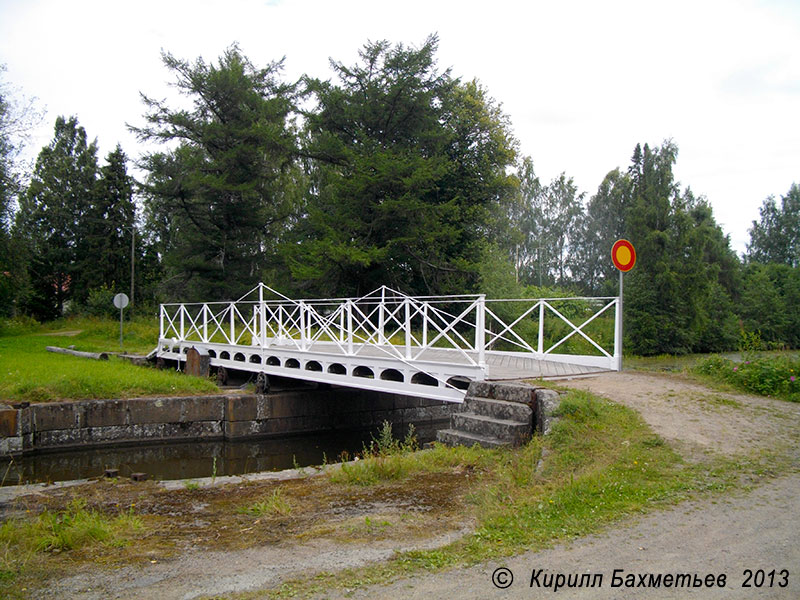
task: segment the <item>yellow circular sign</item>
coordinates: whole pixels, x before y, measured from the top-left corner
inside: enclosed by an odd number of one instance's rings
[[[632,244],[627,240],[622,239],[615,242],[612,248],[612,260],[616,268],[625,273],[634,267],[636,260],[636,253]]]

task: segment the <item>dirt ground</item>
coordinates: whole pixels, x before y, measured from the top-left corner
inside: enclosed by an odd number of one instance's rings
[[[727,497],[691,503],[619,524],[607,532],[544,551],[526,553],[500,565],[493,564],[429,575],[343,593],[343,597],[372,598],[532,598],[552,595],[553,590],[528,587],[532,569],[545,569],[546,573],[603,573],[605,581],[601,589],[561,590],[564,598],[800,598],[800,526],[795,516],[800,512],[800,446],[800,405],[714,390],[675,375],[625,372],[559,382],[562,386],[587,389],[639,411],[650,426],[688,460],[698,462],[719,455],[729,456],[776,452],[793,464],[789,474]],[[224,494],[214,489],[178,490],[169,501],[165,495],[145,495],[131,484],[119,484],[113,501],[98,483],[89,503],[118,502],[122,508],[137,501],[137,510],[161,519],[164,538],[143,540],[104,568],[76,566],[32,595],[37,598],[100,598],[184,599],[274,587],[284,580],[381,561],[402,550],[443,546],[470,530],[471,524],[453,519],[463,498],[456,483],[465,473],[452,472],[420,489],[411,501],[387,485],[377,493],[354,490],[345,498],[318,478],[317,484],[301,488],[290,481],[280,483],[282,493],[304,509],[302,519],[280,514],[257,520],[231,510],[232,502],[265,497],[278,483],[244,483]],[[639,573],[692,572],[726,574],[729,586],[722,590],[651,590],[610,588],[613,569]],[[744,569],[778,570],[778,580],[772,588],[743,589]],[[517,579],[509,589],[497,589],[490,581],[495,568],[509,567]],[[170,503],[180,501],[196,505],[196,519],[178,518]],[[782,569],[788,569],[788,587],[778,587]],[[289,535],[313,530],[314,536]],[[128,562],[137,552],[139,560],[132,565]]]
[[[748,456],[763,451],[776,451],[793,465],[788,474],[720,498],[688,503],[619,524],[605,533],[587,537],[549,549],[525,553],[503,562],[401,580],[386,586],[374,586],[345,594],[326,594],[324,598],[423,599],[430,600],[552,598],[554,587],[544,588],[545,575],[602,574],[602,586],[558,590],[558,597],[580,600],[631,599],[776,599],[797,600],[800,596],[800,492],[800,405],[747,395],[715,391],[675,375],[625,372],[559,382],[563,387],[589,390],[638,410],[651,427],[686,458],[696,462],[716,454]],[[623,569],[622,576],[651,574],[690,573],[725,575],[726,586],[696,589],[611,587],[614,570]],[[512,584],[502,589],[493,584],[493,575]],[[541,569],[538,579],[532,585],[532,577]],[[747,569],[755,576],[748,581]]]

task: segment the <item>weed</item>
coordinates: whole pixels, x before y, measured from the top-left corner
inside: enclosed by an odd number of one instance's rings
[[[284,516],[290,514],[292,510],[291,506],[284,497],[282,488],[275,488],[269,497],[264,500],[257,501],[245,507],[241,507],[236,511],[241,514],[245,514],[259,517],[273,515],[279,515]]]
[[[54,512],[46,510],[35,518],[26,520],[13,518],[6,521],[0,526],[0,579],[11,579],[21,572],[32,555],[38,553],[57,553],[73,550],[95,544],[103,544],[116,548],[127,545],[131,534],[143,528],[142,521],[131,511],[111,517],[97,511],[87,509],[85,500],[75,499],[64,510]]]
[[[185,489],[189,491],[195,491],[199,489],[200,488],[200,484],[196,481],[187,481],[185,484]]]
[[[419,448],[414,428],[411,424],[403,441],[394,438],[391,423],[384,420],[377,437],[373,437],[369,445],[364,445],[361,459],[351,463],[344,462],[339,470],[330,474],[331,480],[337,483],[344,483],[364,486],[373,485],[382,481],[402,479],[412,472],[419,470],[420,465],[412,454]]]

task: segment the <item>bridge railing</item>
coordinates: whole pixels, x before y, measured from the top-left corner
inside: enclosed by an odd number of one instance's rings
[[[618,369],[621,346],[619,335],[620,303],[617,297],[588,298],[488,299],[483,295],[412,297],[385,286],[361,298],[291,300],[262,284],[237,302],[160,305],[160,341],[168,343],[191,342],[268,347],[283,346],[306,352],[335,350],[344,355],[355,356],[375,348],[404,362],[427,360],[438,350],[446,350],[466,364],[485,368],[487,353],[523,353],[542,360],[576,362],[577,357],[598,367]]]

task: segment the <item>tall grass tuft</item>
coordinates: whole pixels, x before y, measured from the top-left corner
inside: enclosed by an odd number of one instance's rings
[[[112,516],[87,508],[85,500],[76,498],[62,511],[45,511],[32,519],[12,518],[7,520],[0,525],[0,580],[13,580],[35,553],[56,553],[81,549],[99,544],[117,548],[128,545],[134,533],[141,530],[143,526],[142,520],[131,511]]]
[[[409,426],[408,432],[403,440],[399,440],[394,437],[391,422],[384,421],[376,438],[374,435],[369,445],[365,444],[361,456],[352,463],[343,463],[340,469],[330,473],[331,480],[337,483],[366,486],[385,481],[402,479],[412,471],[419,469],[419,465],[412,453],[419,449],[413,425]]]

